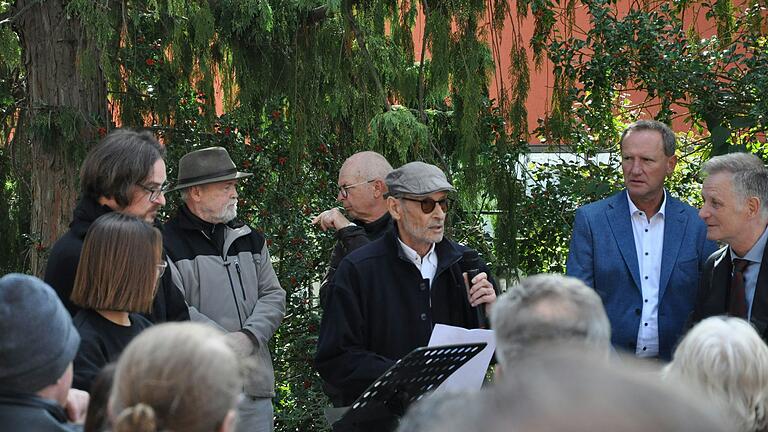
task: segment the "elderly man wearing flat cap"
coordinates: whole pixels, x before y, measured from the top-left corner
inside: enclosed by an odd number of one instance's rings
[[[226,332],[233,348],[243,357],[252,357],[258,365],[245,380],[244,397],[238,407],[238,431],[260,432],[273,430],[274,373],[268,343],[284,317],[285,309],[285,291],[281,288],[272,265],[264,236],[237,219],[237,184],[239,179],[253,174],[239,172],[225,149],[219,146],[191,152],[182,157],[179,164],[176,190],[181,190],[184,203],[173,218],[164,226],[164,244],[171,263],[170,268],[175,278],[179,278],[192,320],[208,323]]]
[[[314,365],[324,379],[343,393],[343,405],[349,405],[376,379],[398,360],[415,348],[427,345],[434,325],[440,323],[468,328],[481,327],[475,307],[486,307],[496,300],[496,292],[484,263],[480,265],[481,273],[472,279],[470,290],[466,288],[460,262],[467,248],[443,236],[448,203],[448,193],[455,190],[438,167],[421,162],[411,162],[393,171],[385,179],[388,189],[387,205],[396,225],[381,238],[353,252],[342,261],[334,277],[334,287],[329,296],[322,320]]]

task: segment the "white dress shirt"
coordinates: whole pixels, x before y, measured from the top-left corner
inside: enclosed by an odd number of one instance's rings
[[[413,249],[404,243],[398,238],[398,241],[404,253],[409,260],[414,263],[421,273],[423,279],[428,279],[431,289],[431,283],[436,273],[438,261],[435,251],[435,244],[433,243],[431,248],[427,254],[423,258]]]
[[[627,193],[630,215],[632,223],[634,242],[636,249],[643,302],[640,324],[637,338],[636,353],[637,357],[658,357],[659,344],[658,331],[658,310],[660,273],[662,258],[664,235],[664,216],[666,201],[666,191],[659,211],[648,220],[647,214],[636,207]]]

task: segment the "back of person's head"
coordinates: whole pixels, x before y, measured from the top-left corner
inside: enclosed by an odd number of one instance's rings
[[[162,248],[162,238],[160,232],[146,222],[135,217],[117,212],[111,212],[97,218],[90,227],[85,238],[77,270],[71,300],[78,306],[91,309],[136,312],[150,312],[154,297]]]
[[[674,352],[673,360],[665,369],[665,376],[681,378],[687,382],[697,385],[729,414],[734,431],[744,432],[761,431],[768,427],[768,419],[766,413],[768,402],[768,347],[749,323],[739,318],[711,317],[700,322],[688,332]]]
[[[139,184],[149,175],[153,165],[159,160],[164,158],[165,150],[150,132],[127,129],[115,129],[105,137],[88,153],[81,167],[80,178],[81,193],[85,196],[95,200],[100,197],[113,198],[119,206],[126,207],[131,201],[130,191],[133,186]]]
[[[575,432],[724,432],[729,430],[718,410],[686,388],[676,387],[661,382],[656,371],[634,363],[631,358],[621,363],[606,362],[588,351],[573,348],[565,350],[539,349],[535,355],[528,356],[513,365],[503,379],[473,396],[465,398],[464,408],[434,418],[431,425],[420,432],[463,432],[473,430],[487,432],[537,432],[552,431]]]
[[[8,274],[0,278],[0,392],[33,394],[58,383],[70,367],[79,347],[80,337],[72,322],[71,317],[52,288],[35,277],[19,274]],[[71,385],[71,374],[68,382],[61,382],[61,392],[65,395]]]
[[[474,393],[467,391],[441,391],[439,390],[426,395],[409,407],[407,412],[398,425],[397,432],[420,432],[426,429],[433,423],[435,419],[444,418],[460,412],[464,409],[468,399],[474,397]]]
[[[208,432],[230,429],[234,416],[234,408],[242,387],[241,368],[237,356],[227,344],[219,331],[202,324],[186,322],[161,324],[148,329],[135,338],[122,353],[117,365],[110,403],[114,432],[138,432],[161,431]]]
[[[491,323],[495,333],[499,363],[504,366],[513,362],[537,346],[546,346],[564,344],[586,344],[597,352],[607,356],[610,351],[610,325],[601,300],[595,291],[576,278],[554,274],[540,274],[523,279],[498,298],[493,307],[491,315]]]

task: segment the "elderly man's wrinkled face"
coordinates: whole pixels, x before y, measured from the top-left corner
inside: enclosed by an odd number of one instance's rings
[[[432,245],[443,240],[447,206],[447,192],[437,192],[426,196],[407,196],[399,198],[398,214],[394,216],[397,220],[400,239],[406,244],[421,254],[428,252]],[[427,212],[423,210],[429,207],[434,203],[434,208]]]
[[[226,223],[234,219],[237,215],[237,205],[238,201],[237,184],[238,180],[230,180],[197,186],[200,190],[200,200],[198,217],[210,223]]]
[[[376,199],[373,192],[373,185],[370,179],[362,178],[358,175],[352,174],[350,169],[343,169],[339,172],[338,183],[339,188],[337,200],[341,202],[348,215],[353,219],[364,219],[370,212],[370,208],[375,206]]]

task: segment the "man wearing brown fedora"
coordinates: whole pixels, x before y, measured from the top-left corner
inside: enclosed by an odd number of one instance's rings
[[[257,366],[245,380],[244,397],[238,407],[238,431],[273,431],[273,410],[271,399],[274,395],[274,375],[268,343],[282,320],[285,312],[285,291],[281,288],[271,263],[264,236],[237,219],[237,184],[239,179],[253,174],[239,172],[226,150],[219,146],[191,152],[182,157],[179,163],[177,187],[173,190],[181,190],[184,203],[167,223],[163,235],[172,274],[183,288],[191,319],[208,323],[227,332],[227,338],[239,356],[252,358]]]

